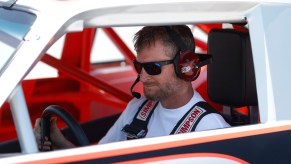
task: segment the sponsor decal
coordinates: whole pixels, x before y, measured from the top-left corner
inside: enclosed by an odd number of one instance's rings
[[[144,121],[146,121],[147,118],[149,114],[153,108],[155,103],[155,101],[149,100],[143,107],[140,111],[137,117],[137,119]]]
[[[202,114],[206,112],[206,110],[204,110],[204,109],[197,106],[194,108],[193,108],[185,118],[183,121],[177,129],[175,133],[176,134],[191,132],[192,128],[193,127],[195,123]]]
[[[182,67],[181,70],[182,73],[186,73],[190,71],[191,69],[191,67],[189,66],[185,66],[187,67]]]

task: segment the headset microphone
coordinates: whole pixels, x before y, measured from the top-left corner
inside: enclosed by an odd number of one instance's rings
[[[135,85],[139,82],[140,78],[140,76],[138,75],[135,81],[132,85],[130,89],[133,97],[137,98],[138,100],[141,96],[141,94],[137,92],[134,92],[133,89]]]

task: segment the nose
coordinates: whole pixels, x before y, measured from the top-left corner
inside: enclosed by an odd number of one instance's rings
[[[142,68],[140,75],[140,81],[143,82],[144,82],[150,78],[150,75],[146,72],[144,68]]]

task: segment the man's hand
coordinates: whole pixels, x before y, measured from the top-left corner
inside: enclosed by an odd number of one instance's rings
[[[34,132],[38,146],[40,151],[48,151],[54,149],[58,149],[71,148],[76,146],[74,145],[64,137],[59,128],[57,127],[56,122],[56,117],[52,117],[50,121],[50,137],[51,141],[48,140],[48,136],[45,136],[45,140],[43,144],[41,142],[41,120],[40,118],[36,119],[35,125]]]

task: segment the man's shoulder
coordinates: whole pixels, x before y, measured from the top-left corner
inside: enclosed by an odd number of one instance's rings
[[[125,108],[125,112],[129,112],[130,113],[135,112],[135,114],[141,105],[142,107],[142,105],[147,99],[146,97],[142,95],[139,99],[135,98],[132,99],[132,101],[131,99],[127,105],[126,110]]]
[[[131,99],[128,104],[129,105],[134,105],[135,106],[136,105],[140,105],[148,99],[143,95],[138,99],[136,98]]]
[[[207,115],[201,120],[202,124],[208,125],[206,126],[209,127],[213,127],[213,129],[219,128],[223,128],[230,127],[230,126],[220,114],[216,113],[211,113]]]

